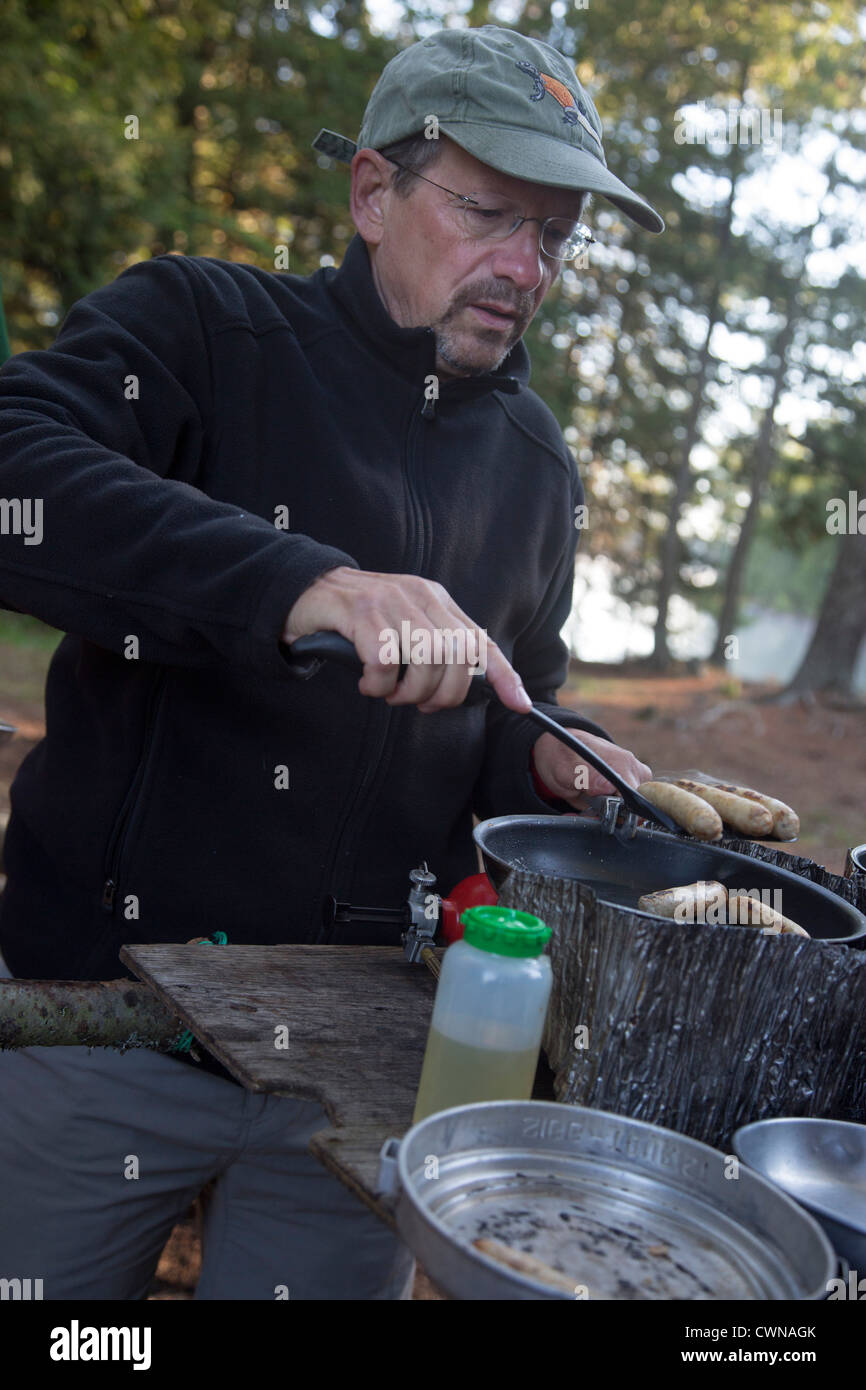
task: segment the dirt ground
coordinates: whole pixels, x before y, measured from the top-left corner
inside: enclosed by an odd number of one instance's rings
[[[772,686],[741,686],[723,674],[709,672],[658,677],[639,668],[575,667],[560,700],[596,720],[621,744],[635,752],[659,774],[696,769],[768,792],[794,806],[801,818],[801,838],[789,847],[840,874],[848,846],[866,842],[866,708],[845,709],[801,701],[787,705],[770,702]],[[22,759],[44,733],[43,683],[48,656],[40,651],[0,643],[0,720],[18,726],[14,740],[0,747],[0,837],[8,819],[10,783]],[[194,1291],[200,1265],[197,1209],[193,1207],[185,1220],[176,1227],[162,1257],[149,1297],[156,1299],[189,1299]],[[417,1299],[437,1298],[435,1291],[420,1271],[413,1296]]]
[[[617,742],[633,751],[659,775],[695,769],[769,793],[795,807],[801,819],[801,837],[789,846],[775,846],[812,859],[835,873],[842,873],[847,847],[866,842],[866,707],[844,708],[817,702],[776,703],[773,685],[741,685],[723,674],[706,670],[700,675],[654,676],[635,670],[599,666],[576,669],[559,699],[601,724]]]

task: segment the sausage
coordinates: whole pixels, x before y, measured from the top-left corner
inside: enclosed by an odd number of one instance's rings
[[[691,774],[694,779],[707,785],[715,787],[746,799],[756,801],[769,811],[773,818],[773,838],[788,840],[798,838],[800,831],[800,820],[796,812],[787,804],[775,798],[750,788],[726,783],[716,778],[696,771]]]
[[[727,901],[727,892],[724,886],[716,881],[699,881],[692,884],[672,887],[642,896],[638,901],[638,909],[681,922],[707,922],[707,908],[712,908],[711,923],[725,919],[720,910]]]
[[[787,933],[809,938],[809,934],[797,923],[744,891],[734,890],[729,894],[724,885],[716,881],[699,881],[693,884],[673,887],[642,896],[638,901],[638,909],[681,922],[695,922],[726,923],[732,925],[753,925],[762,927],[767,934]],[[727,911],[720,910],[727,903]]]
[[[710,841],[719,840],[722,835],[722,820],[718,813],[702,798],[672,783],[651,780],[640,785],[639,792],[656,807],[669,813],[687,832],[700,839]]]
[[[734,891],[728,895],[728,920],[730,924],[750,925],[761,926],[766,934],[787,933],[809,938],[809,934],[797,923],[744,892]]]
[[[729,825],[748,836],[765,836],[772,833],[774,825],[773,817],[769,810],[759,803],[734,794],[720,787],[686,779],[677,779],[675,785],[707,801]]]
[[[561,1273],[532,1255],[513,1248],[504,1243],[492,1238],[480,1238],[473,1241],[473,1246],[482,1253],[496,1260],[510,1268],[529,1277],[574,1295],[577,1286],[574,1280]]]
[[[796,812],[784,802],[753,790],[724,784],[721,788],[734,794],[757,801],[769,812],[773,819],[773,837],[785,840],[797,838],[800,830],[800,821]]]

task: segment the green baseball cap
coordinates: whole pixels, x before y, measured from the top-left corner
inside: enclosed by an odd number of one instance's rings
[[[490,167],[519,179],[578,191],[587,190],[605,197],[641,227],[656,233],[664,231],[664,221],[654,209],[608,170],[602,144],[603,127],[595,106],[580,84],[569,61],[552,46],[510,30],[488,24],[478,28],[442,30],[404,49],[385,66],[369,100],[357,142],[325,129],[319,132],[312,147],[331,157],[348,163],[360,148],[381,149],[430,128],[434,116],[437,130]]]

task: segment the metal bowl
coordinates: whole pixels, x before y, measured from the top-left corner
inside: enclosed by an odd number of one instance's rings
[[[866,1125],[818,1118],[776,1118],[757,1122],[739,1128],[733,1135],[733,1148],[746,1164],[783,1190],[814,1215],[827,1233],[837,1252],[859,1271],[866,1272]]]
[[[576,1297],[594,1299],[822,1299],[836,1270],[836,1258],[821,1227],[787,1196],[747,1167],[730,1179],[730,1156],[670,1130],[606,1112],[555,1103],[502,1101],[462,1106],[434,1114],[412,1128],[401,1142],[397,1156],[398,1224],[401,1234],[435,1282],[454,1298],[520,1300]],[[516,1272],[477,1250],[471,1242],[484,1235],[531,1255],[575,1281],[572,1295]]]

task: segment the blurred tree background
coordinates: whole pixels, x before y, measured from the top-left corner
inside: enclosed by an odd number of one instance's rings
[[[257,0],[225,6],[213,0],[6,0],[0,19],[0,269],[11,352],[49,346],[70,304],[138,260],[166,252],[223,257],[275,269],[275,248],[288,247],[291,273],[339,262],[353,231],[347,209],[348,173],[309,148],[321,125],[354,136],[373,84],[393,53],[444,24],[498,23],[552,43],[569,56],[603,115],[607,164],[662,212],[668,231],[655,239],[597,198],[589,214],[599,240],[585,268],[568,268],[527,333],[535,388],[555,411],[580,462],[591,506],[582,541],[574,642],[579,655],[586,636],[579,621],[593,584],[645,621],[649,664],[658,671],[688,651],[736,668],[738,634],[750,612],[789,612],[818,623],[791,689],[852,695],[866,624],[866,431],[864,247],[866,159],[864,14],[848,0],[641,4],[479,3],[430,8],[370,3],[285,4]],[[781,114],[766,139],[756,139],[735,116],[743,108]],[[706,127],[717,111],[734,112],[733,138]],[[847,527],[830,526],[835,498],[847,503]]]

